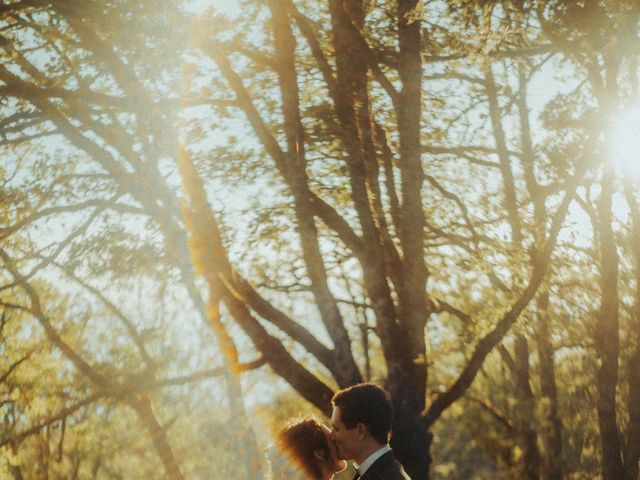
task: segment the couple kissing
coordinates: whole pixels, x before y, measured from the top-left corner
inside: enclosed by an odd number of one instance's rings
[[[347,468],[345,460],[354,460],[357,471],[354,480],[411,480],[395,457],[389,445],[393,415],[389,393],[373,383],[361,383],[339,391],[333,397],[331,402],[333,408],[330,429],[314,416],[291,421],[283,428],[278,437],[278,446],[291,460],[302,473],[302,478],[309,480],[330,480],[334,474]],[[273,472],[272,480],[286,480]]]

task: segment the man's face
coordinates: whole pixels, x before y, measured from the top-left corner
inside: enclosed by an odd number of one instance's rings
[[[352,459],[356,458],[360,444],[360,440],[357,428],[348,429],[342,422],[340,408],[338,407],[334,407],[331,420],[332,430],[331,437],[335,444],[337,451],[337,455],[339,459]]]

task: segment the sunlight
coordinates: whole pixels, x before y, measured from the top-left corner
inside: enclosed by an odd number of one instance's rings
[[[617,171],[622,176],[632,175],[636,178],[640,178],[640,105],[637,104],[621,110],[615,117],[612,123],[610,154]]]
[[[220,13],[228,16],[233,17],[239,14],[241,9],[237,2],[230,2],[226,0],[190,0],[184,4],[187,11],[194,12],[201,12],[211,7],[216,13]]]

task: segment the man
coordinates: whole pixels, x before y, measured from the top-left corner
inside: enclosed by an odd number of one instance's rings
[[[355,461],[357,469],[357,473],[354,479],[369,480],[411,480],[395,457],[388,444],[390,437],[392,421],[392,408],[389,395],[385,390],[371,383],[361,383],[337,392],[332,399],[333,412],[331,421],[332,427],[331,439],[335,442],[339,459],[351,459]]]

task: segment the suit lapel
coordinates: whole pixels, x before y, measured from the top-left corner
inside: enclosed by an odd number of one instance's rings
[[[367,470],[361,478],[361,480],[366,480],[375,476],[377,472],[383,469],[389,462],[393,461],[393,454],[390,450],[376,460]]]

